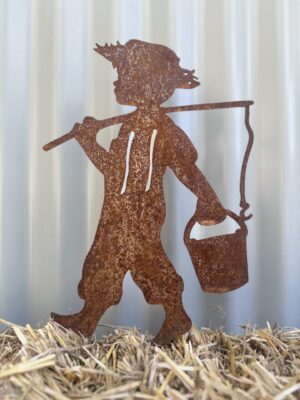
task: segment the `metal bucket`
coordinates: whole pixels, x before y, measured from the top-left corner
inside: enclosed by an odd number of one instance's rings
[[[203,291],[213,293],[222,293],[234,290],[240,287],[248,282],[248,269],[246,247],[247,228],[244,222],[233,212],[227,210],[227,214],[237,222],[241,227],[235,233],[216,236],[200,240],[190,239],[190,233],[197,219],[193,216],[186,226],[184,236],[184,240],[192,260],[194,268]]]

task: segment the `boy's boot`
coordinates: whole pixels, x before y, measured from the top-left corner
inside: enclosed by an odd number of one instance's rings
[[[183,307],[182,300],[175,302],[174,301],[173,306],[167,305],[163,305],[166,313],[164,322],[160,330],[153,340],[153,342],[160,345],[164,345],[169,343],[177,337],[185,333],[191,328],[192,324],[191,320],[186,313]]]

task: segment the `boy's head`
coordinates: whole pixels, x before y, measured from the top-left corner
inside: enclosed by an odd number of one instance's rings
[[[117,45],[110,45],[100,46],[97,44],[94,50],[112,62],[114,68],[117,68],[118,75],[118,79],[115,83],[115,92],[117,100],[120,104],[139,106],[145,104],[160,104],[166,101],[173,93],[176,88],[194,88],[200,84],[193,75],[194,71],[184,69],[179,66],[180,60],[172,50],[167,47],[161,45],[149,43],[137,40],[130,40],[124,46],[117,42]]]

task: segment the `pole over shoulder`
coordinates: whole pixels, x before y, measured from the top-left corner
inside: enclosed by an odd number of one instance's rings
[[[219,109],[233,108],[242,107],[248,107],[254,104],[254,102],[249,100],[247,101],[237,101],[227,102],[209,103],[203,104],[189,105],[170,107],[161,107],[167,113],[186,111],[206,110]],[[76,132],[76,123],[72,130],[68,133],[62,136],[43,146],[44,151],[48,151],[69,140],[73,138]],[[103,128],[107,126],[112,125],[119,123],[122,123],[129,114],[125,114],[99,121],[99,129]]]

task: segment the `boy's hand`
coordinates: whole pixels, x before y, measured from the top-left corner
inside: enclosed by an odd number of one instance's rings
[[[82,138],[83,135],[88,135],[95,136],[99,129],[99,121],[92,117],[85,117],[83,121],[83,123],[76,123],[74,127],[75,129],[75,138]]]
[[[222,206],[217,200],[212,201],[211,203],[201,204],[202,203],[199,199],[197,203],[196,214],[197,222],[202,225],[205,226],[213,225],[218,224],[225,220],[225,219],[227,215],[226,211]]]

